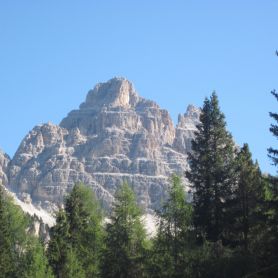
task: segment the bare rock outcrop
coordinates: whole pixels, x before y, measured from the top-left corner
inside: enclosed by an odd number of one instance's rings
[[[8,155],[6,154],[0,149],[0,185],[4,185],[8,184],[8,179],[6,174],[7,172],[8,165],[10,161],[10,159]]]

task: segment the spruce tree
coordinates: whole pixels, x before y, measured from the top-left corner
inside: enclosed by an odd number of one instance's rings
[[[0,277],[11,278],[23,277],[48,278],[53,277],[49,268],[42,244],[40,243],[38,239],[28,233],[28,221],[32,218],[28,218],[19,207],[14,204],[12,198],[7,195],[0,185]]]
[[[237,161],[237,183],[233,194],[234,196],[233,200],[234,206],[233,215],[230,215],[230,222],[232,225],[232,230],[234,230],[236,234],[235,243],[243,247],[244,251],[250,251],[250,241],[260,232],[261,222],[263,218],[263,203],[264,195],[263,182],[258,164],[253,162],[251,153],[247,144],[244,144],[237,156],[236,163]]]
[[[146,233],[141,220],[142,213],[140,209],[137,205],[135,196],[132,190],[127,183],[124,183],[116,193],[112,216],[106,228],[105,249],[103,253],[102,277],[109,278],[126,278],[145,277],[145,272],[144,268],[145,256],[144,258],[147,243],[146,238]]]
[[[39,242],[38,238],[34,237],[35,236],[30,236],[29,240],[28,238],[28,243],[25,250],[24,251],[24,258],[21,270],[22,270],[20,277],[27,278],[54,278],[51,268],[49,266],[47,258],[44,251],[44,246]]]
[[[275,120],[276,122],[276,124],[271,124],[270,131],[277,139],[278,137],[278,124],[277,126],[278,118],[278,114],[273,112],[270,112],[269,114],[271,118]],[[272,147],[271,146],[268,150],[268,155],[271,159],[274,165],[277,166],[278,162],[278,149],[276,149]],[[276,99],[278,102],[278,94],[274,89],[271,93]]]
[[[200,119],[200,123],[197,127],[196,137],[192,142],[192,152],[189,156],[190,171],[187,171],[186,175],[192,186],[194,214],[193,219],[198,235],[204,237],[208,240],[213,241],[223,240],[228,226],[227,211],[227,204],[232,195],[232,191],[234,180],[234,146],[231,135],[226,129],[226,124],[224,115],[221,111],[219,105],[217,96],[214,92],[209,99],[205,98]]]
[[[66,263],[67,263],[68,254],[71,248],[68,222],[64,210],[60,209],[57,213],[56,218],[56,224],[50,230],[50,240],[48,244],[47,255],[50,264],[52,268],[54,273],[58,278],[62,278]]]
[[[159,220],[158,231],[155,239],[154,240],[153,252],[151,270],[151,277],[186,277],[189,271],[188,266],[188,257],[193,239],[192,236],[192,206],[186,202],[186,194],[180,178],[175,175],[172,178],[172,184],[168,192],[168,199],[157,214]]]
[[[67,253],[65,259],[65,263],[63,266],[61,273],[62,274],[61,277],[71,278],[75,278],[96,277],[96,275],[94,276],[86,276],[85,272],[81,263],[77,256],[77,252],[72,248],[71,248],[67,250]]]
[[[269,180],[269,188],[268,186],[269,195],[266,201],[267,201],[268,212],[267,213],[267,221],[269,233],[268,234],[268,241],[267,245],[268,247],[266,251],[271,262],[277,261],[278,257],[278,176],[273,176],[269,175],[268,182]],[[276,139],[278,136],[278,114],[273,112],[268,113],[275,122],[275,124],[271,124],[270,131]],[[268,155],[272,161],[273,165],[278,166],[278,149],[271,147],[268,150]],[[271,93],[276,99],[278,102],[278,94],[274,89]],[[277,57],[278,56],[278,52],[276,52]]]
[[[49,261],[54,270],[54,273],[59,277],[64,277],[63,274],[68,267],[70,267],[69,261],[72,261],[76,267],[72,272],[84,273],[85,277],[96,277],[99,275],[100,253],[102,249],[103,239],[102,214],[97,201],[91,189],[81,184],[76,184],[70,194],[65,200],[65,210],[61,210],[57,215],[56,224],[50,231],[50,240],[48,250],[48,255]]]
[[[70,241],[72,246],[76,251],[76,256],[80,261],[85,271],[87,277],[94,277],[99,274],[100,252],[103,246],[103,225],[102,227],[103,217],[102,212],[98,202],[92,190],[82,184],[76,184],[74,187],[70,195],[66,198],[65,205],[65,210],[67,217],[69,228]]]
[[[4,191],[1,185],[0,186],[0,277],[14,277],[12,276],[16,273],[16,269],[15,260],[17,259],[16,256],[14,248],[15,248],[11,232],[10,218],[9,214],[6,199],[5,201]]]

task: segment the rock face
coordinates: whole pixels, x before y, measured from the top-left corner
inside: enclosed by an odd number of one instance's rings
[[[8,165],[10,161],[10,159],[8,155],[6,154],[0,149],[0,185],[6,185],[8,183],[8,179],[6,174],[7,172]]]
[[[180,115],[176,129],[168,113],[154,102],[143,98],[138,95],[130,82],[123,78],[113,78],[107,82],[98,84],[88,94],[84,103],[80,105],[79,109],[71,111],[62,121],[59,126],[50,123],[37,126],[25,137],[6,170],[9,185],[15,192],[25,192],[31,195],[33,201],[38,202],[45,207],[49,202],[58,204],[62,201],[65,194],[70,191],[74,184],[81,181],[92,187],[103,204],[105,208],[109,208],[116,190],[123,181],[127,181],[133,188],[137,194],[139,204],[151,211],[159,207],[164,196],[171,174],[176,173],[183,175],[184,171],[188,168],[187,157],[198,121],[200,110],[190,105],[185,114]]]

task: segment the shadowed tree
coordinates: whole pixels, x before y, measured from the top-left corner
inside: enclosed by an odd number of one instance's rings
[[[232,189],[234,182],[234,146],[231,135],[226,129],[226,124],[224,115],[220,109],[216,93],[213,93],[210,99],[206,98],[203,105],[200,119],[200,123],[197,127],[196,137],[192,142],[192,152],[189,156],[190,171],[187,171],[186,175],[192,185],[194,213],[193,218],[196,229],[198,235],[204,237],[208,240],[213,241],[223,240],[228,226],[228,220],[226,216],[227,208],[227,201],[232,197]]]

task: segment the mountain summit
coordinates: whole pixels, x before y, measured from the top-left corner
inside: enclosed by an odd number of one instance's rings
[[[139,97],[134,88],[132,83],[127,80],[128,79],[116,77],[105,83],[101,83],[97,84],[93,90],[89,91],[88,96],[87,94],[86,101],[79,107],[82,109],[93,109],[100,110],[98,109],[107,106],[111,107],[128,107],[132,106],[134,107],[139,100]]]
[[[93,188],[105,208],[109,209],[113,200],[113,196],[117,188],[123,181],[127,181],[133,188],[137,195],[139,204],[148,210],[152,211],[160,206],[169,182],[170,174],[177,173],[182,175],[188,167],[187,160],[187,154],[191,149],[191,143],[198,120],[200,111],[193,106],[189,106],[186,113],[180,116],[176,129],[168,112],[160,107],[154,102],[140,97],[135,90],[131,82],[124,78],[114,78],[106,82],[97,84],[94,89],[88,92],[85,102],[80,105],[79,109],[73,110],[61,121],[60,125],[55,125],[50,123],[36,126],[27,135],[23,140],[12,160],[3,168],[5,175],[4,181],[13,191],[30,194],[34,202],[39,202],[41,206],[47,207],[53,204],[60,204],[65,196],[71,189],[76,182],[83,182]]]

